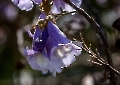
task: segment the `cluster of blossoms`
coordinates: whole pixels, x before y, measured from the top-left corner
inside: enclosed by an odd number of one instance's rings
[[[54,77],[55,76],[57,71],[59,73],[63,70],[61,69],[68,66],[75,61],[75,56],[79,56],[77,55],[81,54],[82,48],[81,50],[81,45],[80,43],[78,47],[76,44],[76,42],[74,42],[66,38],[66,37],[62,31],[60,31],[56,24],[55,24],[53,19],[52,19],[50,15],[48,15],[43,11],[40,15],[40,16],[37,23],[34,28],[35,28],[34,34],[32,34],[30,30],[27,31],[30,37],[34,38],[33,39],[32,49],[29,49],[27,46],[24,52],[24,54],[27,60],[31,67],[35,70],[40,70],[44,74],[48,73],[48,71],[50,71]],[[36,4],[40,4],[46,0],[12,0],[20,9],[25,10],[31,10],[33,6],[33,2]],[[51,0],[52,4],[51,7],[51,11],[54,13],[60,13],[60,8],[62,8],[64,10],[69,11],[74,10],[73,8],[66,4],[65,3],[63,0]],[[74,3],[78,6],[81,4],[81,0],[69,0]]]
[[[13,0],[11,1],[15,3],[14,4],[18,6],[21,10],[25,10],[28,11],[32,9],[33,7],[33,3],[37,4],[41,5],[39,4],[45,4],[43,3],[49,2],[49,3],[51,7],[49,8],[51,8],[51,12],[54,13],[60,13],[61,12],[60,8],[65,11],[69,11],[68,12],[75,10],[73,8],[64,2],[64,0]],[[69,0],[72,2],[77,6],[79,7],[81,4],[81,0]]]

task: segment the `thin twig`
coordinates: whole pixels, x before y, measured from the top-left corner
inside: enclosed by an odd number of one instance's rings
[[[78,7],[68,0],[64,0],[64,1],[74,8],[77,12],[85,17],[91,24],[92,25],[95,27],[96,33],[98,33],[98,34],[103,42],[105,49],[107,57],[107,58],[109,65],[113,67],[113,64],[111,56],[111,50],[109,44],[103,31],[99,24],[86,12],[81,8]],[[114,80],[115,76],[113,71],[112,70],[108,70],[110,71],[110,81]],[[116,82],[114,82],[114,85],[116,85]]]
[[[90,61],[95,64],[102,65],[106,68],[113,71],[114,73],[120,76],[120,72],[115,69],[107,63],[105,61],[100,55],[97,49],[96,48],[96,53],[93,52],[90,48],[89,46],[88,48],[84,41],[81,34],[80,33],[81,41],[83,42],[80,42],[76,40],[78,43],[82,43],[82,46],[83,50],[84,50],[89,53],[90,57],[95,59],[96,61],[97,62],[89,60]],[[114,79],[113,78],[113,80],[114,80]]]

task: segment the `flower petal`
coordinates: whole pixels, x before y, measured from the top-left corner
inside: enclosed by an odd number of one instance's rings
[[[33,2],[30,0],[19,0],[19,3],[17,4],[20,9],[23,10],[29,11],[30,10],[33,8]]]
[[[74,55],[70,53],[66,53],[68,54],[65,54],[65,56],[62,60],[66,67],[70,65],[71,64],[76,60]]]
[[[26,58],[32,69],[33,67],[34,70],[38,70],[42,71],[43,74],[45,74],[50,70],[52,73],[53,71],[53,67],[52,69],[49,63],[49,59],[46,57],[46,53],[44,52],[40,53],[36,51],[29,49],[31,50],[26,50],[27,55]],[[34,52],[33,53],[33,51],[34,51]]]
[[[27,48],[29,47],[27,47],[24,52],[24,56],[25,55],[27,60],[31,67],[35,70],[39,70],[39,67],[36,62],[35,59],[36,52],[33,50]]]
[[[62,11],[67,11],[70,12],[76,10],[74,9],[69,5],[67,4],[62,0],[54,0],[53,5],[51,11],[56,14],[60,13],[61,11],[60,9],[64,10]],[[69,0],[72,2],[77,6],[79,7],[81,5],[82,1],[83,0]]]
[[[74,11],[75,11],[75,9],[69,5],[67,4],[65,4],[65,10],[69,12]],[[80,7],[80,6],[82,2],[82,0],[69,0],[72,2],[77,6]]]
[[[59,12],[60,14],[60,10],[58,10],[54,2],[51,9],[52,13],[58,14]]]
[[[46,44],[46,47],[47,55],[49,58],[50,60],[50,58],[52,47],[51,42],[49,37]]]
[[[45,19],[46,18],[46,14],[43,12],[42,12],[39,17],[39,19]]]
[[[31,0],[36,4],[40,4],[42,1],[43,0]]]
[[[60,44],[66,44],[70,42],[70,40],[66,38],[66,37],[62,31],[60,31],[58,27],[54,24],[53,23],[52,21],[48,21],[48,30],[49,36],[52,46],[58,46]]]
[[[53,5],[51,11],[56,14],[60,13],[62,11],[60,9],[62,8],[63,11],[65,7],[65,2],[62,0],[54,0]]]
[[[77,55],[81,54],[82,49],[79,47],[71,43],[67,43],[69,44],[66,44],[56,47],[53,49],[51,54],[53,55],[51,56],[56,56],[54,57],[58,58],[60,64],[61,62],[61,67],[65,67],[68,66],[76,60],[75,57],[75,56],[79,56]],[[65,65],[62,65],[63,64]],[[59,67],[59,66],[58,65],[58,67]]]
[[[47,72],[50,71],[50,74],[51,72],[54,77],[56,76],[56,72],[57,72],[54,68],[52,64],[51,64],[49,59],[48,58],[45,50],[42,52],[41,53],[37,51],[35,51],[31,49],[26,48],[25,53],[24,51],[27,60],[32,69],[42,71],[43,74],[49,73]]]
[[[70,5],[66,4],[65,3],[65,7],[64,10],[68,12],[76,11],[74,9],[74,7],[73,9]]]
[[[24,55],[27,56],[34,55],[35,53],[35,51],[33,50],[29,50],[29,48],[27,46],[24,52]]]
[[[43,50],[45,47],[47,42],[48,36],[48,31],[46,27],[42,32],[39,27],[37,27],[34,34],[33,41],[33,50],[41,52],[43,52]]]
[[[39,40],[38,40],[42,34],[42,32],[38,26],[37,26],[35,30],[33,40],[37,42],[38,41],[39,43]]]
[[[80,7],[80,6],[82,2],[82,0],[69,0],[72,2],[77,6]]]
[[[19,1],[20,0],[12,0],[12,2],[16,5],[18,5]]]

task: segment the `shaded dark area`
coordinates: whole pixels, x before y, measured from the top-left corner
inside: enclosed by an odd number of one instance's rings
[[[24,57],[23,53],[26,46],[32,47],[32,39],[27,35],[26,30],[27,29],[31,29],[34,24],[36,23],[40,13],[38,9],[38,6],[34,6],[34,7],[31,11],[25,12],[27,11],[22,11],[9,0],[0,0],[0,85],[110,85],[109,79],[109,75],[108,71],[103,68],[102,66],[96,65],[88,61],[87,60],[87,59],[91,59],[87,53],[83,51],[81,55],[77,57],[76,56],[76,61],[70,66],[66,68],[64,68],[62,72],[58,74],[55,78],[49,74],[43,75],[40,71],[36,71],[31,68],[30,67]],[[103,28],[112,49],[112,56],[114,67],[120,71],[120,40],[119,36],[120,26],[120,20],[118,19],[120,16],[120,1],[118,0],[84,0],[81,7],[93,17]],[[80,40],[79,32],[80,33],[81,32],[85,41],[86,45],[92,44],[92,50],[95,51],[95,48],[98,48],[99,52],[106,61],[106,57],[102,42],[91,25],[89,23],[83,16],[77,14],[71,15],[69,15],[71,14],[60,17],[57,21],[57,23],[61,30],[65,33],[68,38],[72,40],[74,37],[78,40]],[[118,78],[117,81],[117,85],[119,85],[120,81],[119,76],[115,76]]]

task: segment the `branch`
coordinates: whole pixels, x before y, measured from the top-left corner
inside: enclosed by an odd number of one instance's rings
[[[75,39],[74,40],[78,43],[82,43],[82,49],[89,53],[90,57],[96,60],[97,61],[91,61],[89,58],[88,61],[90,61],[95,64],[102,65],[107,69],[111,70],[116,74],[119,76],[120,76],[120,72],[115,69],[106,62],[105,61],[100,55],[97,49],[96,48],[96,53],[94,53],[91,49],[91,43],[89,47],[86,45],[83,39],[81,33],[80,36],[82,42],[80,42]]]
[[[71,12],[64,12],[60,14],[51,14],[55,17],[57,18],[54,20],[56,20],[60,17],[64,15],[75,13],[77,11],[73,11]]]
[[[93,25],[96,31],[96,32],[100,37],[101,38],[104,45],[105,50],[106,52],[107,58],[109,65],[113,67],[113,64],[111,56],[111,50],[109,44],[103,31],[99,24],[86,12],[81,8],[80,8],[76,6],[71,2],[68,0],[64,0],[64,1],[74,8],[78,13],[82,15],[89,21],[91,25]],[[110,71],[110,80],[112,81],[115,77],[114,72],[112,70],[108,70]],[[114,85],[115,85],[116,82],[114,82]]]

